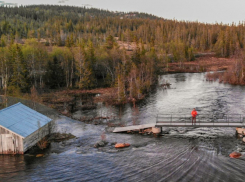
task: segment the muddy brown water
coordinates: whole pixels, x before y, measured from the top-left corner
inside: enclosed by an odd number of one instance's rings
[[[37,158],[27,154],[23,156],[17,156],[5,155],[0,156],[0,181],[187,181],[244,181],[245,158],[237,159],[233,159],[229,158],[229,154],[234,151],[238,151],[245,154],[245,146],[240,139],[235,137],[235,128],[162,128],[169,133],[157,138],[149,135],[106,133],[106,140],[109,142],[107,146],[99,149],[92,147],[96,142],[100,140],[100,136],[105,130],[106,125],[96,125],[87,124],[61,116],[56,122],[56,130],[74,134],[77,138],[57,143],[53,142],[48,150],[45,151],[44,157]],[[120,116],[122,122],[127,125],[138,124],[151,123],[156,121],[156,114],[176,114],[189,115],[193,107],[197,108],[198,113],[206,115],[239,114],[245,114],[245,99],[244,95],[245,87],[205,81],[204,73],[197,73],[191,74],[186,73],[182,74],[174,74],[164,75],[159,78],[160,82],[168,81],[172,84],[170,89],[164,89],[159,87],[154,91],[143,101],[137,104],[137,109],[133,108],[130,103],[122,107],[110,107],[99,104],[96,109],[90,110],[79,110],[72,114],[74,118],[79,118],[85,116],[91,117],[102,116]],[[114,147],[113,142],[126,142],[132,145],[128,148],[117,150]]]

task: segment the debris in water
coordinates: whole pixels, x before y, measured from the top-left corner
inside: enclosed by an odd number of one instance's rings
[[[129,147],[131,145],[128,143],[119,143],[115,145],[115,148],[120,148]]]
[[[43,154],[37,154],[36,157],[43,157],[45,155]]]
[[[237,127],[236,130],[237,134],[239,134],[243,135],[245,132],[245,128],[241,128]]]
[[[229,155],[231,159],[232,158],[239,158],[241,155],[241,153],[237,152],[233,152]]]

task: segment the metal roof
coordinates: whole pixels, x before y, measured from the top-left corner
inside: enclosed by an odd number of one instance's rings
[[[26,106],[19,102],[19,103],[16,104],[1,110],[0,111],[0,125],[23,137],[27,137],[28,136],[51,121],[53,119],[51,119],[44,115]]]

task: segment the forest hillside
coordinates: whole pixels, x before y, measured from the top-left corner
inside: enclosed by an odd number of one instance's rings
[[[217,57],[232,57],[242,54],[245,43],[245,27],[243,22],[237,25],[209,24],[194,22],[168,20],[144,13],[132,12],[128,13],[122,12],[114,12],[91,8],[53,5],[35,5],[31,6],[9,7],[0,7],[0,62],[1,90],[10,95],[17,95],[21,93],[29,93],[32,87],[41,90],[66,88],[73,89],[89,89],[101,87],[117,87],[117,102],[124,102],[128,97],[139,99],[150,90],[150,86],[154,84],[157,79],[157,74],[171,62],[179,63],[180,68],[184,62],[192,62],[195,58],[195,53],[215,52]]]

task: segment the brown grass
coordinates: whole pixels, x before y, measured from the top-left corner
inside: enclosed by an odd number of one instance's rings
[[[210,73],[206,74],[206,79],[210,81],[220,80],[219,81],[219,82],[232,84],[233,85],[245,85],[245,63],[244,58],[240,57],[242,58],[232,59],[232,64],[228,67],[227,71],[222,73],[218,72]]]
[[[217,71],[226,70],[233,65],[234,61],[234,59],[228,58],[220,58],[214,57],[214,54],[209,54],[209,55],[197,58],[196,59],[195,61],[181,63],[181,67],[179,63],[169,63],[169,69],[165,71],[172,72],[192,72],[190,73],[198,72],[202,72]]]
[[[72,95],[89,93],[92,94],[104,94],[109,92],[113,92],[114,90],[114,88],[95,88],[97,89],[85,90],[76,89],[70,90],[68,89],[60,91],[54,92],[58,95]]]
[[[44,138],[40,140],[37,144],[38,147],[42,150],[46,148],[47,148],[48,144],[48,140],[47,137],[44,137]]]

